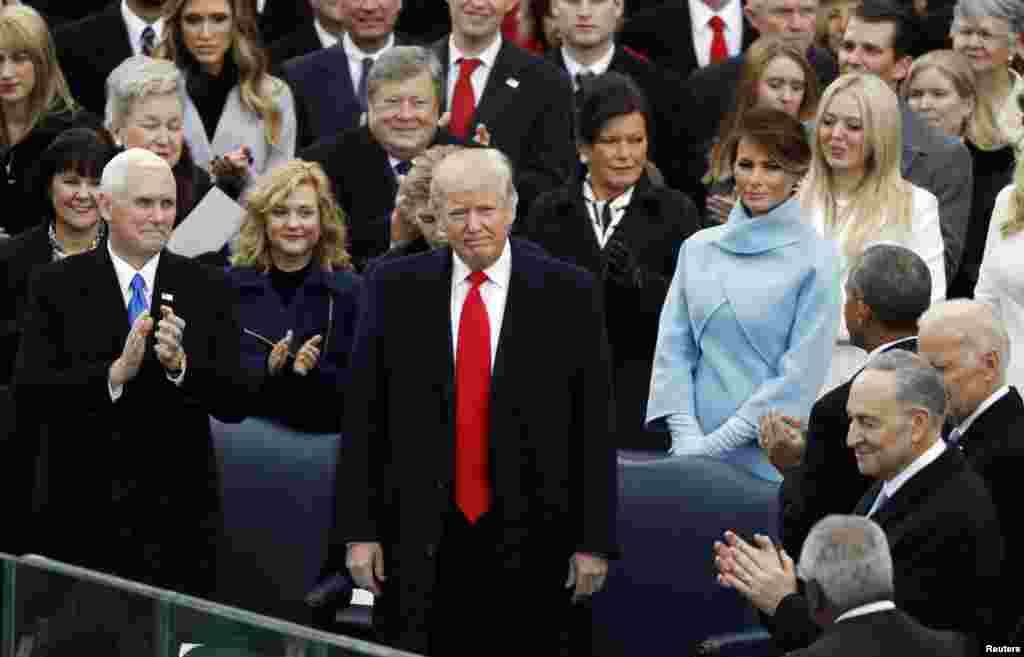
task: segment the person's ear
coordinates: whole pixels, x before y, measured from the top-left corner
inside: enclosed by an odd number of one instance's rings
[[[999,352],[995,350],[991,350],[981,356],[981,361],[993,380],[998,380],[1002,366],[1001,359]]]
[[[111,216],[111,207],[112,203],[110,194],[105,191],[101,190],[97,192],[97,204],[101,218],[109,224]]]
[[[906,55],[896,61],[892,73],[892,79],[897,88],[906,79],[913,61],[913,57]]]
[[[750,0],[743,9],[743,14],[750,25],[759,32],[761,32],[759,24],[760,22],[756,0]]]

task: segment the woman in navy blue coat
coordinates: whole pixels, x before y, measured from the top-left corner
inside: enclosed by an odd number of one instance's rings
[[[253,376],[264,377],[264,383],[249,413],[277,420],[299,430],[320,433],[339,432],[344,408],[343,402],[361,283],[353,272],[345,244],[346,232],[343,217],[331,195],[329,182],[319,164],[293,159],[261,178],[246,197],[247,217],[241,230],[240,247],[229,275],[239,290],[243,364]]]

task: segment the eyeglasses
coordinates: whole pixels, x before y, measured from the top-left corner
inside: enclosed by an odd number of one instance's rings
[[[1010,32],[998,33],[993,33],[983,29],[978,29],[958,26],[954,26],[951,31],[954,36],[963,39],[970,39],[976,36],[983,42],[988,45],[997,45],[1001,42],[1010,43]]]

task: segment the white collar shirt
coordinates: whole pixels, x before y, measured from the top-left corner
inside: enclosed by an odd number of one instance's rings
[[[961,441],[966,434],[973,423],[987,410],[993,405],[1010,392],[1009,385],[1003,385],[982,402],[970,416],[955,428],[960,432]],[[959,445],[963,445],[960,441]]]
[[[387,44],[379,50],[373,53],[366,52],[360,49],[352,40],[348,33],[345,33],[341,39],[341,43],[348,60],[350,75],[354,92],[358,90],[361,82],[363,67],[363,60],[369,58],[375,61],[385,52],[394,46],[394,35],[390,34]]]
[[[839,622],[857,617],[880,612],[892,610],[896,609],[894,602],[890,600],[884,600],[861,605],[849,610],[837,617],[835,622]]]
[[[893,478],[885,482],[879,495],[873,503],[872,507],[867,516],[872,517],[880,500],[883,496],[890,501],[897,493],[900,488],[914,476],[941,456],[947,448],[946,442],[939,437],[934,444],[912,462]]]
[[[489,78],[490,73],[493,69],[503,42],[499,32],[492,44],[474,57],[481,60],[482,64],[475,69],[470,78],[475,100],[474,105],[478,107]],[[448,75],[446,95],[447,100],[446,107],[451,108],[455,88],[460,72],[460,60],[466,57],[456,46],[453,37],[449,37],[449,50]]]
[[[329,32],[323,27],[318,19],[314,19],[314,27],[322,47],[327,48],[337,45],[340,41],[339,37]]]
[[[729,57],[740,55],[742,45],[743,25],[742,9],[739,0],[729,0],[721,10],[717,12],[712,11],[702,0],[688,0],[691,19],[692,37],[697,61],[700,67],[706,67],[710,62],[710,51],[714,33],[709,23],[712,16],[718,15],[725,22],[725,36]]]
[[[583,186],[583,195],[587,211],[599,246],[603,249],[625,216],[635,190],[635,184],[617,197],[604,201],[596,199],[590,183],[589,174]],[[611,221],[607,229],[603,227],[601,216],[606,204],[611,204]]]
[[[161,17],[151,24],[145,21],[131,10],[128,6],[126,0],[122,0],[121,5],[121,13],[126,26],[133,54],[135,56],[142,54],[142,35],[146,27],[151,26],[155,32],[154,47],[158,46],[161,41],[164,23],[163,17]]]
[[[587,66],[580,63],[573,58],[568,48],[562,46],[561,51],[566,67],[569,76],[573,83],[574,90],[578,90],[577,81],[577,75],[591,73],[595,75],[601,75],[607,72],[610,67],[615,54],[615,48],[614,44],[610,44],[607,53],[600,59],[591,65]]]
[[[885,351],[896,345],[916,339],[916,336],[910,336],[903,338],[886,343],[877,347],[868,354],[868,361],[876,355]]]
[[[133,266],[116,254],[108,241],[107,248],[112,260],[126,309],[132,297],[131,282],[137,272],[141,274],[145,285],[146,308],[152,308],[152,298],[156,272],[160,256],[160,252],[152,257],[140,270],[136,270]]]
[[[480,293],[487,312],[490,331],[491,371],[493,371],[506,304],[511,274],[511,247],[507,238],[501,256],[490,266],[482,271],[488,278],[480,286]],[[451,298],[451,331],[453,342],[453,353],[457,360],[458,344],[458,330],[463,306],[473,284],[468,279],[472,271],[461,259],[458,254],[452,251],[453,263]]]

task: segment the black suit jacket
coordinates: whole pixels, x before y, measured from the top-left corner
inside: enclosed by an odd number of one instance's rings
[[[1007,584],[1001,582],[1003,542],[994,504],[984,481],[968,464],[963,454],[957,449],[946,449],[941,456],[907,481],[889,501],[871,517],[885,531],[892,556],[896,605],[928,627],[971,635],[983,643],[997,632],[996,608],[1001,600],[992,593]],[[773,637],[782,649],[792,650],[808,646],[820,635],[820,629],[811,618],[806,599],[800,594],[792,594],[783,599],[770,623]],[[858,503],[854,514],[866,515],[881,490],[882,482],[878,480]]]
[[[700,68],[692,37],[692,21],[687,0],[672,0],[662,5],[637,12],[628,18],[618,38],[624,44],[649,57],[653,63],[685,77]],[[741,51],[745,51],[756,37],[756,32],[744,19],[741,44]]]
[[[363,112],[358,100],[356,86],[359,81],[352,79],[347,56],[341,42],[329,48],[320,48],[301,57],[282,63],[282,75],[291,87],[295,100],[298,129],[297,143],[300,148],[308,146],[320,140],[360,126]],[[395,45],[408,45],[409,41],[405,36],[395,34]]]
[[[673,72],[660,69],[617,44],[608,70],[629,76],[637,85],[648,101],[653,125],[649,127],[649,159],[655,163],[665,178],[666,185],[690,195],[701,185],[700,181],[706,167],[706,152],[696,146],[697,135],[691,131],[690,124],[686,119],[687,113],[698,105],[689,86],[683,78]],[[560,48],[550,51],[548,57],[564,70],[568,70]]]
[[[643,289],[624,288],[606,276],[605,257],[595,235],[582,193],[582,183],[574,182],[541,196],[534,204],[528,217],[517,226],[517,233],[537,243],[553,256],[586,269],[602,281],[606,304],[606,319],[614,366],[618,433],[616,445],[620,448],[665,450],[668,446],[666,433],[645,432],[643,427],[660,314],[675,268],[681,243],[700,228],[699,218],[692,203],[685,195],[675,190],[651,185],[644,175],[637,184],[631,203],[613,235],[632,252],[647,275]]]
[[[967,657],[976,653],[966,636],[953,632],[943,632],[927,628],[902,611],[897,609],[857,616],[829,626],[822,637],[810,647],[790,654],[790,657],[884,657],[898,655],[902,657]]]
[[[553,64],[504,40],[475,113],[470,121],[468,135],[472,135],[478,124],[485,124],[491,134],[491,146],[500,150],[510,159],[516,170],[516,186],[519,197],[519,212],[522,216],[538,196],[567,182],[576,158],[573,129],[573,100],[572,87],[566,74]],[[434,46],[441,63],[443,73],[442,90],[447,109],[447,78],[449,66],[449,38],[445,37]]]
[[[128,33],[120,8],[120,2],[113,2],[101,12],[62,26],[56,30],[54,36],[59,62],[67,80],[73,96],[82,106],[99,116],[104,116],[105,108],[106,80],[109,74],[125,59],[132,56],[133,52]]]
[[[567,560],[576,550],[615,556],[616,470],[610,418],[611,383],[601,295],[592,275],[511,241],[511,276],[490,387],[489,461],[493,503],[488,515],[500,538],[495,548],[508,573],[523,573],[520,582],[538,595],[531,608],[546,608],[550,597],[562,595],[549,581],[555,572],[563,585]],[[442,536],[443,518],[453,507],[455,430],[455,386],[450,297],[453,255],[450,248],[379,264],[365,280],[366,296],[353,349],[352,383],[347,394],[346,440],[339,460],[337,524],[332,544],[335,560],[342,564],[347,541],[381,541],[390,572],[373,616],[385,640],[407,649],[424,650],[426,619],[436,581],[436,547]],[[515,619],[509,626],[517,631],[530,632]],[[417,339],[408,339],[414,325]],[[502,590],[503,603],[512,594]]]
[[[385,150],[376,140],[366,125],[337,135],[330,139],[319,142],[299,152],[298,158],[320,163],[331,182],[338,203],[345,212],[349,231],[350,252],[357,267],[361,269],[368,260],[387,251],[390,240],[390,219],[398,189],[397,180]],[[431,145],[460,143],[442,130],[438,130]]]
[[[276,71],[280,72],[286,62],[294,58],[318,51],[323,47],[313,21],[308,21],[303,23],[293,31],[280,38],[268,46],[267,50],[272,68]]]
[[[41,224],[11,239],[0,241],[0,385],[8,385],[11,379],[14,363],[21,334],[20,320],[25,306],[29,276],[36,267],[50,263],[53,258],[48,236],[48,225]]]
[[[237,297],[221,272],[165,251],[161,256],[154,283],[153,304],[159,304],[164,292],[174,295],[174,311],[188,322],[182,341],[188,358],[182,385],[171,382],[154,354],[152,335],[148,341],[145,360],[137,376],[125,384],[121,398],[112,403],[108,385],[108,369],[121,352],[129,330],[127,309],[108,250],[104,244],[96,250],[36,269],[32,279],[14,380],[20,439],[37,441],[37,457],[47,481],[41,482],[31,548],[59,559],[187,593],[206,596],[212,592],[216,541],[220,532],[218,476],[209,429],[209,414],[230,422],[241,420],[245,396],[250,389],[240,366]]]
[[[780,528],[783,544],[788,553],[795,556],[800,554],[804,540],[815,523],[830,514],[850,514],[873,481],[860,473],[853,450],[846,445],[850,419],[846,411],[854,375],[846,382],[823,395],[812,407],[807,427],[806,448],[802,464],[787,471],[779,491],[780,501]],[[917,339],[913,338],[893,345],[888,349],[901,349],[917,352]]]
[[[1004,578],[1011,585],[999,588],[1001,609],[1005,614],[1003,620],[1011,630],[1022,615],[1022,606],[1018,596],[1012,591],[1022,580],[1021,551],[1024,547],[1024,530],[1019,519],[1020,497],[1020,483],[1018,479],[1024,470],[1024,403],[1016,388],[1011,387],[1010,392],[987,409],[974,421],[961,439],[960,444],[968,462],[987,484],[996,507],[1006,547],[1004,570]]]

